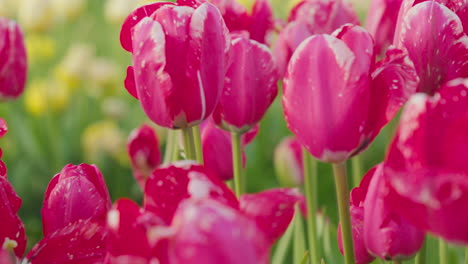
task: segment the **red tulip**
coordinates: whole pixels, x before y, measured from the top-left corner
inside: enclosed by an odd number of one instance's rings
[[[96,166],[87,164],[75,165],[69,164],[63,168],[61,172],[53,177],[48,186],[45,195],[42,211],[43,230],[46,237],[50,235],[54,232],[79,220],[91,219],[100,222],[104,223],[108,211],[111,205],[110,197],[102,175]]]
[[[279,189],[272,189],[254,194],[245,194],[240,197],[240,209],[244,214],[255,221],[257,225],[266,235],[267,240],[272,244],[279,238],[281,237],[288,227],[293,217],[296,203],[305,202],[304,196],[296,189],[277,188]]]
[[[147,179],[153,170],[160,165],[161,161],[161,154],[159,148],[159,144],[157,136],[154,130],[150,126],[143,124],[142,126],[132,131],[129,137],[127,145],[127,151],[130,157],[132,167],[134,176],[143,190]]]
[[[424,232],[406,221],[398,215],[393,212],[390,208],[387,201],[388,187],[385,182],[383,172],[383,163],[381,163],[367,173],[372,177],[364,203],[364,238],[365,244],[369,252],[378,257],[385,260],[402,260],[409,259],[419,251],[424,241]]]
[[[468,2],[466,1],[450,1],[447,6],[456,8],[462,16],[459,16],[447,7],[434,1],[425,1],[416,5],[411,7],[415,1],[405,1],[402,6],[398,21],[399,25],[396,30],[394,43],[397,47],[406,49],[410,58],[414,63],[417,72],[420,78],[420,83],[417,89],[418,92],[433,94],[439,89],[441,85],[450,80],[460,77],[468,77],[468,44],[467,27],[465,27],[465,33],[461,20],[468,24]],[[465,13],[459,11],[465,9]],[[440,2],[449,2],[447,1],[437,1]]]
[[[89,219],[83,220],[81,219],[56,230],[48,235],[33,247],[27,256],[28,263],[37,264],[64,263],[74,264],[97,263],[102,263],[106,252],[105,244],[106,246],[107,233],[103,224]]]
[[[220,101],[213,114],[213,118],[217,125],[222,127],[227,130],[239,133],[244,133],[250,129],[259,122],[273,101],[277,94],[277,85],[278,77],[271,53],[266,46],[257,42],[240,35],[233,38],[232,45],[232,54],[235,59],[227,71],[224,84],[224,89]]]
[[[335,30],[347,23],[359,25],[360,23],[356,13],[349,2],[340,0],[325,1],[319,0],[305,0],[300,2],[292,9],[288,19],[288,24],[281,32],[275,45],[274,51],[274,55],[280,75],[284,76],[289,61],[293,53],[301,42],[307,38],[315,34],[330,34]]]
[[[367,249],[364,239],[364,203],[368,190],[372,174],[366,174],[362,180],[359,187],[353,188],[350,195],[350,209],[352,229],[353,241],[354,252],[355,256],[356,264],[364,264],[371,263],[375,257],[370,254]],[[344,250],[343,249],[341,229],[339,224],[337,233],[338,237],[338,243],[340,251],[343,255]]]
[[[384,55],[385,52],[392,43],[393,41],[399,11],[403,0],[373,0],[367,14],[366,23],[366,27],[371,34],[374,38],[376,43],[376,55]]]
[[[374,65],[374,46],[372,38],[369,33],[359,26],[347,25],[330,35],[317,35],[309,38],[300,45],[291,59],[284,82],[283,105],[288,126],[302,144],[313,156],[322,161],[339,163],[344,161],[363,150],[375,137],[381,129],[395,114],[399,108],[414,91],[417,84],[417,78],[412,64],[402,51],[394,49],[389,50],[385,59]]]
[[[283,186],[298,186],[302,185],[304,178],[303,166],[302,153],[302,146],[296,138],[292,137],[287,137],[282,140],[280,144],[276,148],[274,154],[274,160],[275,170],[279,180]]]
[[[202,166],[191,163],[186,161],[182,161],[168,166],[156,169],[147,181],[144,194],[144,208],[154,213],[163,219],[166,223],[170,223],[180,202],[188,198],[198,199],[205,198],[209,198],[217,200],[236,209],[239,207],[238,202],[233,192],[222,182],[220,178],[213,174]]]
[[[438,235],[448,240],[459,243],[468,244],[468,213],[466,209],[468,205],[468,169],[466,159],[466,152],[468,148],[468,140],[466,136],[468,132],[468,79],[456,79],[448,83],[431,97],[424,94],[418,94],[412,97],[402,114],[400,124],[385,161],[384,174],[390,187],[390,204],[395,212],[419,228]],[[434,9],[439,8],[434,5]]]
[[[129,67],[126,82],[126,87],[132,95],[137,96],[145,112],[151,120],[162,126],[170,128],[183,128],[198,124],[209,116],[218,102],[222,91],[222,85],[229,54],[230,41],[227,29],[219,12],[212,4],[204,3],[195,9],[185,6],[177,6],[167,3],[158,5],[151,5],[150,10],[145,9],[133,17],[140,21],[134,27],[131,14],[122,28],[121,35],[122,45],[133,52],[133,70]],[[130,39],[133,45],[127,44]]]
[[[26,237],[23,223],[17,214],[20,208],[22,202],[5,176],[0,176],[0,217],[1,221],[0,230],[0,248],[12,249],[17,257],[21,258],[23,256],[26,246]]]
[[[257,264],[268,263],[270,245],[267,241],[266,237],[260,232],[254,222],[249,219],[233,208],[213,200],[207,199],[202,200],[187,200],[180,205],[174,217],[172,226],[175,234],[169,241],[169,262],[176,264],[182,263],[203,264],[213,264],[217,263],[236,264]]]
[[[232,150],[230,133],[215,126],[215,124],[211,121],[204,121],[207,123],[202,125],[201,138],[204,161],[204,165],[211,170],[224,181],[232,179],[233,177]],[[250,143],[254,138],[258,132],[258,126],[255,127],[242,136],[242,143],[244,146]],[[245,161],[246,159],[245,154],[243,151],[243,162],[245,167]]]
[[[21,30],[16,22],[4,18],[0,18],[0,95],[0,99],[14,99],[23,93],[27,74],[27,62],[26,53],[22,31]]]

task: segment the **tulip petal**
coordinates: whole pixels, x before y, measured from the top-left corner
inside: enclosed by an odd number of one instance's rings
[[[102,263],[106,253],[106,245],[107,233],[105,228],[102,224],[87,220],[79,220],[55,231],[37,243],[31,250],[26,258],[33,264],[68,263],[73,264]]]
[[[222,182],[220,178],[212,174],[203,167],[186,161],[172,164],[167,167],[156,169],[147,181],[145,188],[144,199],[144,208],[153,212],[160,217],[167,223],[170,223],[177,208],[180,202],[188,198],[198,199],[205,198],[209,198],[214,199],[234,208],[238,209],[238,202],[232,191]]]
[[[463,26],[458,16],[445,6],[433,1],[428,1],[416,5],[409,10],[403,20],[398,33],[395,37],[397,47],[404,48],[408,51],[408,55],[413,62],[420,78],[420,82],[417,91],[431,94],[435,93],[444,82],[460,77],[468,77],[468,38],[463,31]],[[421,21],[428,21],[429,23],[421,23]]]
[[[332,162],[341,162],[349,157],[354,150],[358,149],[363,140],[361,133],[367,120],[368,110],[367,106],[369,98],[368,89],[368,82],[369,70],[361,67],[366,64],[357,62],[362,59],[368,61],[370,57],[358,58],[343,41],[329,35],[316,35],[305,40],[298,48],[292,57],[286,75],[284,83],[283,105],[288,126],[298,139],[312,155],[323,161]],[[343,136],[342,132],[346,130],[346,136]]]
[[[305,199],[303,195],[301,195],[297,189],[278,188],[265,191],[255,194],[245,194],[240,197],[240,209],[242,213],[255,221],[260,229],[262,230],[272,245],[285,232],[293,217],[295,204]]]
[[[468,148],[468,142],[466,136],[468,132],[468,79],[455,79],[444,86],[434,97],[418,94],[411,98],[402,114],[399,128],[386,158],[384,172],[393,192],[392,199],[392,208],[404,218],[418,227],[439,235],[450,241],[468,244],[468,215],[464,209],[468,203],[467,165],[464,154]]]
[[[130,95],[134,97],[134,98],[138,100],[138,94],[137,92],[135,78],[133,66],[129,66],[127,69],[127,73],[126,77],[124,81],[124,85]]]
[[[173,221],[173,227],[175,231],[175,236],[169,241],[169,249],[170,263],[213,264],[221,263],[230,264],[264,264],[268,263],[269,245],[263,235],[258,229],[254,222],[244,216],[239,212],[231,207],[225,205],[210,199],[196,201],[190,200],[183,202],[177,211]]]
[[[250,22],[250,27],[249,31],[250,35],[250,39],[251,39],[264,44],[267,44],[267,39],[269,31],[274,28],[274,22],[273,11],[269,0],[256,0],[253,6],[252,11]]]

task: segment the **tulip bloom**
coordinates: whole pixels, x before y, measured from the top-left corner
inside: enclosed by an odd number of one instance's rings
[[[468,132],[468,79],[456,79],[446,83],[433,97],[423,94],[418,94],[412,97],[403,111],[398,129],[386,157],[384,167],[384,175],[389,184],[392,209],[402,217],[421,229],[438,235],[447,240],[468,245],[468,214],[466,209],[468,205],[468,169],[466,161],[466,152],[468,148],[468,140],[466,136]]]
[[[156,167],[160,165],[161,161],[161,154],[159,148],[159,144],[157,136],[154,130],[148,125],[145,124],[140,127],[132,132],[129,137],[127,145],[127,151],[130,157],[132,167],[134,176],[141,188],[143,190],[147,179],[151,173]]]
[[[284,138],[276,148],[274,154],[274,160],[275,170],[278,178],[282,185],[287,186],[298,186],[303,184],[304,178],[303,164],[302,151],[302,147],[296,138],[292,137]]]
[[[315,34],[330,34],[335,30],[347,23],[358,25],[360,24],[357,14],[348,1],[336,0],[327,1],[317,0],[305,0],[299,2],[291,11],[288,19],[288,23],[285,28],[281,31],[274,48],[273,52],[278,69],[282,77],[285,74],[288,63],[293,53],[302,41]]]
[[[424,232],[406,221],[401,217],[393,212],[388,205],[388,186],[386,185],[383,173],[383,163],[381,163],[368,172],[372,179],[371,179],[364,203],[364,236],[365,245],[368,251],[382,259],[387,260],[402,260],[409,259],[419,251],[424,241]]]
[[[224,83],[224,89],[220,101],[213,114],[213,119],[217,125],[229,131],[243,134],[259,122],[273,101],[277,94],[277,82],[279,78],[275,66],[272,55],[266,46],[240,35],[234,37],[232,43],[232,55],[235,59],[227,71]]]
[[[108,211],[111,205],[110,197],[102,175],[96,166],[87,164],[75,165],[69,164],[63,168],[61,172],[53,177],[48,186],[45,195],[42,211],[43,230],[46,237],[54,232],[70,224],[79,220],[93,219],[94,220],[104,222]]]
[[[211,170],[224,181],[232,179],[233,177],[232,151],[231,138],[229,132],[219,128],[210,120],[201,126],[201,138],[204,161],[204,165]],[[258,132],[258,126],[256,126],[241,137],[243,147],[253,141]],[[242,158],[243,156],[243,165],[245,166],[246,157],[243,150]]]
[[[369,184],[371,180],[372,174],[366,174],[360,183],[359,187],[353,188],[350,194],[350,212],[351,216],[352,230],[354,249],[356,264],[365,264],[370,263],[376,258],[370,254],[367,249],[364,238],[364,210],[364,203],[366,196],[368,192]],[[344,250],[343,249],[342,238],[341,225],[338,225],[338,229],[337,233],[338,237],[338,243],[340,251],[343,255]]]
[[[16,22],[4,18],[0,18],[0,95],[0,99],[13,99],[21,95],[24,90],[27,73],[27,61],[23,35],[21,30]]]
[[[394,49],[389,50],[385,59],[376,64],[374,62],[374,43],[369,33],[359,26],[347,25],[329,35],[317,35],[309,38],[300,45],[291,59],[284,82],[283,106],[288,127],[297,137],[300,143],[316,158],[325,162],[340,163],[359,153],[372,141],[381,129],[395,114],[399,108],[415,90],[418,80],[411,62],[407,58],[404,52]]]
[[[20,258],[23,256],[26,246],[26,238],[24,226],[17,214],[21,206],[22,201],[17,195],[13,188],[8,181],[5,175],[0,175],[0,217],[1,221],[0,230],[0,249],[4,248],[6,249],[13,250],[16,256]]]
[[[216,7],[208,3],[201,4],[197,9],[185,6],[178,6],[168,3],[156,3],[136,10],[129,16],[122,26],[121,37],[122,46],[133,54],[133,69],[129,67],[126,83],[126,87],[132,95],[136,95],[148,117],[160,126],[171,128],[186,128],[198,124],[209,116],[213,111],[221,96],[223,80],[229,56],[230,41],[227,29],[219,12]]]
[[[369,8],[366,20],[366,28],[369,32],[373,36],[376,43],[376,55],[384,55],[388,47],[392,44],[399,12],[403,0],[372,0],[370,8]]]
[[[403,2],[398,21],[398,26],[396,30],[394,42],[397,47],[406,49],[410,59],[413,61],[415,68],[420,79],[420,83],[417,89],[418,92],[433,94],[446,82],[453,79],[461,77],[468,77],[468,21],[468,2],[463,0],[459,1],[426,1],[412,6],[416,1],[412,0]],[[447,6],[443,5],[437,2],[444,2]]]

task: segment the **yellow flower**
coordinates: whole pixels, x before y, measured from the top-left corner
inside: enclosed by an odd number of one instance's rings
[[[79,44],[72,45],[62,61],[54,70],[54,76],[62,83],[68,87],[72,91],[76,89],[80,85],[83,80],[87,79],[88,75],[88,68],[94,56],[94,48],[88,44]]]
[[[51,4],[49,0],[16,0],[19,1],[18,19],[21,25],[25,30],[30,31],[39,32],[43,32],[49,29],[52,25],[55,19]]]
[[[97,162],[103,155],[108,155],[114,158],[118,161],[122,163],[126,162],[126,148],[125,143],[126,138],[115,122],[111,120],[103,120],[92,124],[86,128],[82,135],[82,145],[86,158],[90,162]]]
[[[18,0],[0,0],[0,17],[4,17],[13,18],[15,15],[17,11],[18,7]]]
[[[95,58],[90,64],[88,68],[88,79],[92,84],[86,87],[90,87],[89,92],[90,94],[96,96],[103,96],[114,95],[119,89],[122,84],[122,77],[124,73],[123,69],[119,69],[119,65],[118,65],[113,61],[109,59],[105,58]]]
[[[50,59],[55,55],[56,45],[55,40],[49,36],[44,34],[26,34],[25,41],[27,52],[28,57],[28,61],[31,65],[41,61],[46,61]]]
[[[136,1],[134,0],[107,0],[105,7],[105,16],[108,22],[115,24],[119,24],[120,25],[124,20],[131,12],[133,9],[137,7]]]
[[[76,18],[82,13],[84,9],[86,4],[86,0],[51,0],[51,4],[54,12],[55,12],[56,16],[60,18],[61,19],[68,20],[72,20]]]
[[[33,115],[38,116],[42,115],[50,111],[57,112],[63,111],[63,110],[68,104],[70,95],[69,91],[66,87],[62,86],[54,80],[33,80],[27,88],[25,95],[25,106],[27,111]]]

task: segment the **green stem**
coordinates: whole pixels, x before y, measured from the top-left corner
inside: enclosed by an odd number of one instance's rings
[[[203,165],[204,164],[202,148],[201,139],[200,127],[199,125],[192,127],[194,143],[196,159],[198,163]]]
[[[439,239],[439,264],[448,264],[448,248],[447,244],[443,239]]]
[[[179,152],[180,148],[179,143],[180,145],[179,140],[180,140],[179,137],[180,137],[179,132],[178,130],[173,130],[173,140],[174,144],[173,145],[173,149],[171,158],[171,162],[178,161],[180,157],[180,153]]]
[[[359,155],[351,159],[352,163],[353,177],[353,186],[355,187],[359,186],[362,176],[362,167],[361,156]]]
[[[320,258],[318,249],[319,245],[317,236],[316,223],[317,199],[318,195],[316,189],[317,191],[317,182],[316,163],[305,148],[303,148],[303,152],[304,180],[304,189],[306,197],[308,210],[307,213],[307,226],[309,246],[310,258],[313,264],[319,263]]]
[[[244,193],[245,187],[245,181],[243,173],[242,162],[241,136],[241,134],[235,132],[231,132],[232,155],[233,166],[234,176],[234,182],[235,190],[237,197],[239,197]]]
[[[295,208],[295,212],[293,220],[294,230],[294,238],[293,259],[293,263],[301,263],[302,260],[306,251],[306,248],[304,234],[304,229],[300,210],[298,205],[296,204]]]
[[[291,244],[294,233],[295,226],[292,220],[289,226],[282,237],[279,240],[277,244],[276,250],[274,252],[272,259],[271,264],[281,264],[286,263],[286,259],[289,248]]]
[[[355,263],[354,259],[354,255],[352,235],[351,221],[349,203],[349,193],[347,181],[346,168],[346,162],[337,164],[333,164],[333,168],[335,181],[335,185],[339,212],[339,216],[341,224],[342,237],[344,250],[345,262],[347,264],[351,264]]]
[[[193,143],[193,135],[192,130],[189,126],[189,128],[184,128],[182,129],[184,144],[184,149],[187,161],[188,160],[195,160],[194,148]]]
[[[164,159],[163,164],[167,164],[171,162],[173,156],[175,140],[174,141],[175,135],[174,130],[170,129],[167,130],[166,145],[164,155]]]
[[[425,240],[422,245],[421,248],[417,254],[415,258],[415,264],[425,264],[426,262],[426,248],[427,248],[426,244],[427,242],[425,237]]]
[[[468,248],[466,248],[465,253],[465,264],[468,264]]]

